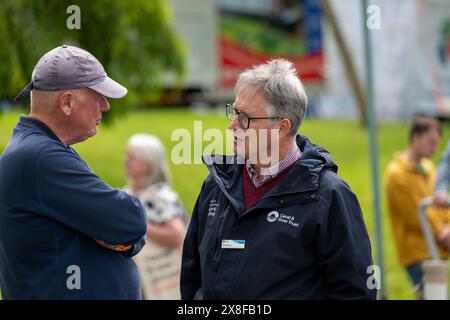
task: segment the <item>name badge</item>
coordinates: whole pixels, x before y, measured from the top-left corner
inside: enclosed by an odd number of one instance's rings
[[[244,249],[245,247],[245,240],[229,240],[223,239],[221,244],[221,248],[224,249]]]

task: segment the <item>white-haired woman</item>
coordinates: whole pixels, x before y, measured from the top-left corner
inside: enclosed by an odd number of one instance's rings
[[[135,134],[129,138],[126,152],[125,165],[128,184],[125,191],[138,197],[144,205],[147,215],[147,243],[142,252],[136,256],[135,260],[141,274],[144,295],[145,299],[179,299],[179,273],[181,261],[181,249],[186,231],[186,211],[181,203],[177,194],[169,185],[169,170],[166,159],[164,146],[157,137],[147,134]]]

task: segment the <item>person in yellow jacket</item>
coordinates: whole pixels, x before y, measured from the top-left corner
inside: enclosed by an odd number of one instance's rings
[[[436,152],[442,133],[439,121],[434,118],[425,116],[416,116],[413,120],[409,134],[409,145],[407,149],[396,153],[387,168],[386,187],[387,202],[399,261],[400,265],[404,267],[420,295],[423,272],[421,263],[431,257],[421,226],[418,215],[418,206],[422,199],[433,196],[436,177],[436,170],[433,163],[429,158]],[[441,257],[446,259],[449,257],[450,239],[449,227],[450,221],[450,211],[445,208],[429,207],[426,213],[431,225],[436,239],[438,243]]]

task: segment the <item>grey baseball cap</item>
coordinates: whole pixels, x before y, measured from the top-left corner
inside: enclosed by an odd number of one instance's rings
[[[17,101],[22,101],[33,89],[47,91],[53,91],[69,89],[89,88],[101,94],[106,97],[116,99],[124,97],[127,93],[127,89],[115,81],[108,77],[101,63],[90,53],[74,46],[62,45],[44,54],[38,62],[33,70],[31,82],[19,92],[15,99]]]

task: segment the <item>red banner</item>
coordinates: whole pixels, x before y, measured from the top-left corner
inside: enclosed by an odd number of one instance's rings
[[[275,56],[268,54],[251,51],[247,48],[224,38],[220,36],[219,41],[219,82],[220,86],[224,88],[229,88],[233,87],[237,80],[238,75],[243,71],[255,65],[261,64],[275,58],[285,58],[293,63],[301,80],[306,84],[320,84],[323,80],[323,65],[324,59],[322,53],[304,56]]]

